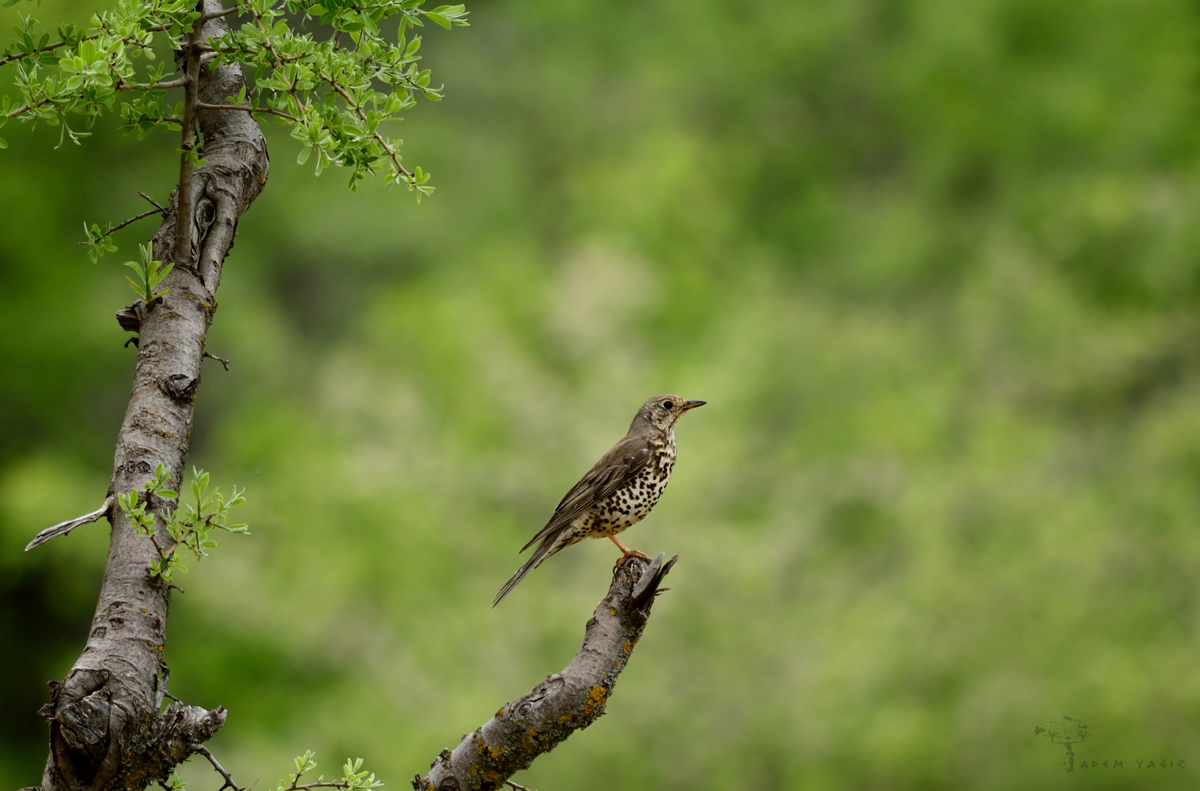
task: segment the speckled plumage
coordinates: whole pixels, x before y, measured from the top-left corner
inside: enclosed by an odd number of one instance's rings
[[[659,500],[669,481],[676,459],[675,424],[683,413],[707,402],[687,400],[668,394],[649,399],[640,408],[625,437],[606,453],[562,499],[548,523],[521,549],[522,553],[536,543],[540,543],[531,556],[501,588],[492,605],[498,604],[526,574],[550,556],[585,538],[609,537],[626,556],[647,557],[625,547],[615,536],[644,518]]]

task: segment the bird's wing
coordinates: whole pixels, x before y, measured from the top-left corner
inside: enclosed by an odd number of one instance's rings
[[[534,544],[570,524],[574,519],[596,503],[605,499],[634,477],[646,467],[653,455],[653,449],[645,437],[626,437],[606,453],[575,485],[563,498],[549,521],[521,550],[522,553]]]

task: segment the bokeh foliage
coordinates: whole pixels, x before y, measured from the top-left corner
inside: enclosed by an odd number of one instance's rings
[[[678,475],[650,520],[627,534],[633,547],[682,555],[671,585],[601,721],[538,763],[521,782],[547,788],[1191,788],[1200,769],[1196,594],[1200,500],[1200,268],[1197,261],[1200,196],[1200,8],[1177,0],[764,1],[749,7],[713,2],[617,3],[507,0],[470,4],[472,28],[430,38],[423,50],[448,99],[409,120],[406,153],[436,173],[439,193],[424,204],[369,180],[358,193],[290,164],[299,147],[283,133],[271,138],[271,185],[243,220],[209,346],[234,364],[205,370],[190,461],[247,490],[244,518],[255,530],[191,569],[173,606],[168,648],[174,693],[190,702],[230,707],[230,721],[211,745],[237,777],[271,783],[307,748],[330,770],[354,754],[395,789],[498,707],[567,662],[608,579],[612,548],[592,541],[546,563],[494,612],[487,604],[563,491],[619,435],[643,398],[667,390],[711,402],[682,421]],[[54,150],[54,131],[20,134],[9,124],[0,183],[0,366],[0,642],[21,647],[1,654],[0,784],[34,783],[45,754],[35,711],[82,646],[103,565],[105,528],[93,526],[26,556],[19,550],[38,529],[99,504],[128,390],[131,355],[111,314],[128,300],[119,263],[88,263],[76,228],[139,212],[137,189],[162,197],[171,185],[172,142],[126,139],[101,124],[84,146]],[[1078,760],[1123,760],[1123,768],[1063,771],[1060,752],[1033,729],[1065,714],[1089,723]],[[45,0],[40,16],[85,18],[83,4]],[[1137,760],[1182,758],[1188,769],[1137,769]],[[217,778],[197,765],[186,774],[201,789]],[[124,253],[150,230],[122,231]]]

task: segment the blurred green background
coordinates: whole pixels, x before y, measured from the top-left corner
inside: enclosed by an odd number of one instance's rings
[[[710,401],[680,424],[677,475],[652,517],[626,535],[631,546],[682,558],[604,718],[514,779],[538,789],[831,789],[1194,788],[1200,768],[1197,578],[1200,567],[1200,6],[1180,0],[826,0],[603,2],[593,0],[472,2],[470,29],[429,32],[424,52],[448,100],[409,113],[406,160],[433,171],[438,193],[418,206],[408,193],[371,184],[351,195],[337,170],[315,180],[286,135],[271,129],[272,180],[242,222],[208,346],[233,366],[206,363],[190,457],[220,484],[248,487],[250,538],[230,538],[182,579],[167,633],[172,692],[191,704],[229,707],[229,722],[210,745],[238,780],[270,788],[308,748],[330,775],[351,754],[399,790],[443,749],[571,659],[617,555],[607,541],[582,544],[539,568],[495,611],[488,604],[562,494],[624,430],[640,402],[661,391]],[[122,139],[109,118],[83,146],[53,150],[57,130],[6,127],[0,189],[0,787],[37,783],[45,756],[45,681],[64,676],[84,643],[102,571],[108,529],[96,524],[27,555],[20,550],[40,528],[95,508],[104,493],[133,363],[112,313],[130,300],[122,269],[154,221],[122,233],[120,252],[92,265],[79,245],[82,221],[115,221],[143,210],[137,189],[164,199],[174,176],[174,139]],[[1065,714],[1091,726],[1077,758],[1124,766],[1064,772],[1064,750],[1033,730]],[[2,11],[80,23],[89,7],[78,0],[47,0]],[[220,785],[210,768],[192,762],[183,772],[197,790]],[[1137,761],[1185,759],[1185,769],[1138,769]]]

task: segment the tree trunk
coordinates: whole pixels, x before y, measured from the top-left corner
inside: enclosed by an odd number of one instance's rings
[[[111,545],[93,624],[82,654],[62,683],[52,683],[51,702],[41,711],[50,720],[50,751],[41,785],[42,791],[143,788],[163,778],[224,723],[225,711],[220,707],[209,710],[176,702],[160,712],[166,694],[165,631],[171,590],[149,574],[150,561],[160,556],[151,537],[137,534],[118,507],[110,509]],[[164,283],[169,294],[149,306],[141,301],[119,315],[122,325],[140,333],[131,398],[117,440],[109,497],[141,488],[160,462],[171,471],[171,488],[179,489],[188,450],[206,337],[217,305],[215,297],[225,259],[234,241],[238,219],[260,192],[268,174],[266,143],[255,120],[245,111],[199,111],[198,120],[203,135],[205,164],[195,170],[191,185],[181,184],[172,198],[171,210],[153,239],[156,260],[173,260],[179,190],[191,190],[191,260],[178,261]],[[222,104],[245,85],[239,66],[201,69],[196,94],[203,103]],[[204,22],[201,39],[222,37],[229,29],[222,17]],[[221,11],[221,0],[203,0],[201,9],[206,15]],[[162,514],[165,503],[154,497],[147,510]]]

